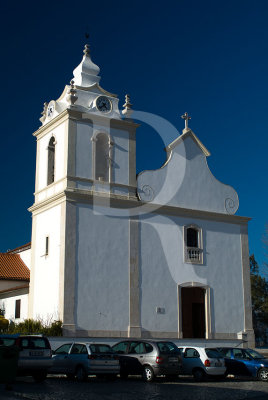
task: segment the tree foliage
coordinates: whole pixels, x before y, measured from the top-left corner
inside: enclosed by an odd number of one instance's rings
[[[255,258],[253,253],[250,257],[251,288],[252,304],[253,321],[253,325],[257,342],[267,343],[268,316],[268,283],[265,277],[261,276],[259,272],[259,267],[257,262]]]
[[[267,270],[268,266],[268,223],[265,228],[265,232],[263,237],[264,253],[267,261],[265,263],[264,261],[264,266],[265,266]]]

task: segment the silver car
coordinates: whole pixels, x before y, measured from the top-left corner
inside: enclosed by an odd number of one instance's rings
[[[183,364],[182,369],[182,374],[187,375],[193,375],[196,381],[201,381],[208,376],[225,377],[226,370],[225,361],[223,357],[216,348],[211,348],[191,346],[187,346],[183,347],[179,347],[180,352],[181,350]]]
[[[52,366],[52,353],[49,341],[45,336],[41,335],[22,335],[17,334],[13,335],[0,335],[0,341],[2,345],[9,346],[18,346],[19,350],[18,364],[17,373],[18,376],[27,376],[31,375],[36,382],[40,382],[46,379],[48,369]]]
[[[143,379],[147,382],[153,381],[155,376],[161,375],[165,375],[176,379],[181,370],[181,355],[176,345],[172,342],[168,341],[127,340],[118,343],[113,346],[112,347],[119,356],[120,364],[120,378],[126,378],[130,375],[142,375]]]
[[[69,378],[75,378],[79,381],[83,381],[87,379],[88,375],[104,376],[108,378],[115,378],[120,371],[119,360],[117,356],[109,345],[98,343],[91,343],[73,342],[64,344],[54,351],[52,356],[53,364],[52,368],[49,371],[50,374],[65,374]]]

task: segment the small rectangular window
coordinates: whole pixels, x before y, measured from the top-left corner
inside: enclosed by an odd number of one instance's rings
[[[20,318],[21,308],[21,300],[19,299],[20,300],[16,300],[15,303],[15,319],[18,318]]]
[[[202,233],[202,229],[199,227],[195,225],[187,225],[189,226],[184,226],[184,259],[186,263],[199,264],[203,264],[203,250]]]
[[[49,249],[49,238],[47,235],[45,242],[45,255],[48,255]]]

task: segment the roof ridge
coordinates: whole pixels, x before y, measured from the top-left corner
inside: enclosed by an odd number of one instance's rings
[[[29,248],[31,248],[31,241],[27,243],[18,247],[15,247],[17,248],[7,250],[6,253],[9,253],[7,254],[12,253],[10,254],[14,253],[18,253]]]

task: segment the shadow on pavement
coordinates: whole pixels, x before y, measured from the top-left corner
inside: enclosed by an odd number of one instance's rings
[[[212,380],[200,383],[196,383],[193,379],[184,377],[172,382],[165,379],[161,378],[152,383],[144,383],[139,377],[131,377],[126,380],[107,381],[103,379],[97,379],[93,377],[89,377],[87,382],[80,383],[68,380],[62,377],[51,377],[41,384],[36,383],[30,378],[18,378],[13,387],[13,391],[5,391],[4,385],[0,385],[0,396],[1,400],[13,400],[17,399],[40,400],[113,400],[157,400],[161,399],[192,400],[223,400],[227,399],[238,400],[268,400],[268,383],[250,380],[228,379],[224,381],[214,381]]]

